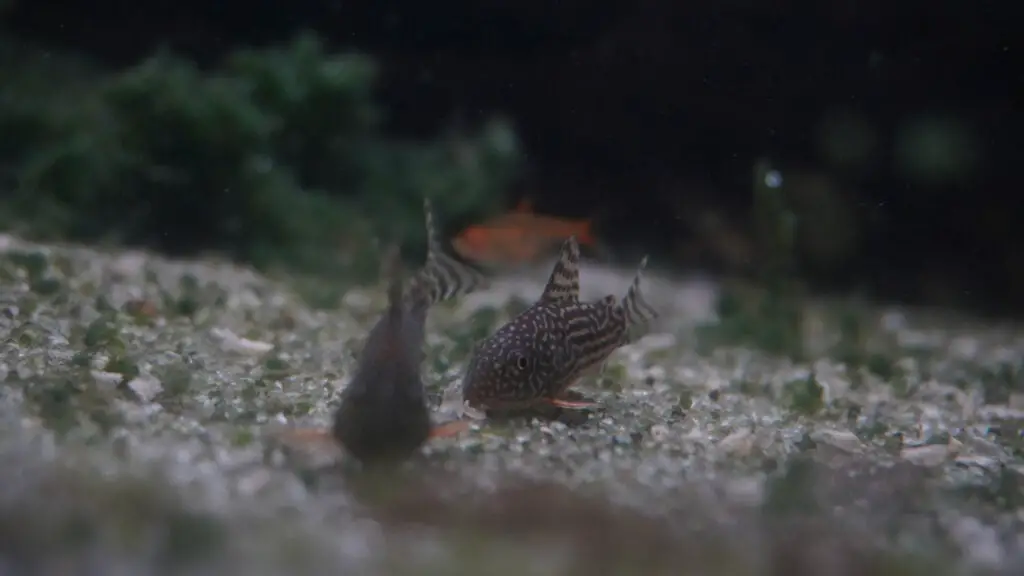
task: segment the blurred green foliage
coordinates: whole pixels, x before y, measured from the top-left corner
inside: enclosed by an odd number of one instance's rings
[[[316,37],[304,33],[284,48],[236,51],[210,71],[163,51],[118,74],[101,73],[85,62],[6,44],[0,64],[0,130],[6,136],[0,146],[0,228],[35,238],[139,245],[180,254],[214,251],[264,268],[284,265],[302,271],[345,270],[346,274],[376,271],[377,236],[400,239],[412,255],[425,249],[421,198],[432,197],[444,223],[481,216],[496,210],[504,187],[517,168],[518,149],[510,126],[496,119],[474,135],[449,136],[429,142],[398,141],[380,133],[381,112],[372,100],[377,68],[370,58],[357,54],[330,54]]]
[[[759,250],[756,272],[757,283],[761,289],[757,292],[745,291],[734,285],[725,285],[718,302],[719,322],[703,327],[700,332],[705,347],[714,347],[729,343],[749,345],[773,353],[801,360],[806,354],[803,341],[803,323],[804,289],[798,274],[796,252],[796,218],[783,192],[779,175],[767,159],[756,162],[753,169],[753,187],[752,226]]]

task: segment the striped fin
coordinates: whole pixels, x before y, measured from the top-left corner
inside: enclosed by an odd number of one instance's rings
[[[477,271],[445,254],[436,225],[431,203],[428,199],[424,199],[424,209],[428,248],[426,262],[410,284],[409,289],[416,292],[415,301],[425,307],[459,296],[464,295],[486,286],[488,283],[485,277]]]
[[[645,255],[638,266],[635,276],[631,285],[626,294],[621,301],[621,305],[625,313],[626,322],[629,328],[648,323],[658,317],[657,313],[645,300],[640,290],[640,284],[643,278],[643,273],[647,264],[648,259]]]
[[[549,303],[558,303],[567,304],[579,302],[579,273],[580,251],[576,236],[572,235],[564,242],[560,250],[559,258],[552,271],[539,301]]]

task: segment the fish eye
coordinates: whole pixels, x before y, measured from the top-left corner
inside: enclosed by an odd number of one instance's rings
[[[526,370],[528,366],[528,362],[526,356],[519,356],[516,360],[516,367],[520,370]]]

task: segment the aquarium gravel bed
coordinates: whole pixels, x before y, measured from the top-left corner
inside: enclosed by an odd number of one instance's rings
[[[703,343],[694,321],[714,319],[709,286],[653,276],[648,300],[665,312],[646,337],[615,352],[601,376],[584,382],[579,391],[602,408],[479,422],[459,437],[432,442],[412,461],[385,478],[363,475],[335,446],[293,447],[277,440],[283,428],[328,425],[337,394],[348,380],[366,330],[383,306],[383,292],[372,285],[340,292],[333,306],[311,308],[287,279],[272,280],[224,261],[174,261],[146,253],[35,245],[4,235],[0,250],[0,574],[782,574],[895,574],[1022,573],[1024,395],[1021,391],[1024,331],[925,311],[867,309],[860,317],[856,353],[836,358],[823,343],[838,339],[825,303],[808,312],[806,334],[820,352],[799,360],[738,345]],[[437,307],[430,318],[424,376],[439,420],[459,416],[458,383],[472,345],[540,293],[543,273],[536,278],[497,279],[487,293]],[[586,264],[581,277],[583,296],[624,293],[632,274]]]

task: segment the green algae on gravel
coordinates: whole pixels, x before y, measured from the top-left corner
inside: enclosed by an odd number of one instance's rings
[[[313,309],[290,287],[228,263],[173,261],[141,253],[30,245],[5,236],[0,243],[0,416],[4,468],[51,481],[0,485],[0,528],[25,525],[21,542],[36,560],[0,550],[0,563],[38,560],[70,534],[76,557],[145,575],[180,556],[182,573],[309,573],[369,569],[388,574],[386,559],[404,551],[394,573],[476,573],[508,567],[518,573],[637,573],[752,574],[786,568],[796,574],[953,573],[980,567],[1012,574],[1021,558],[1024,401],[1020,391],[1024,336],[1018,329],[893,310],[867,310],[859,323],[810,310],[803,317],[823,351],[806,360],[768,354],[736,343],[694,348],[672,322],[613,355],[601,377],[582,382],[580,391],[603,406],[569,423],[537,417],[476,425],[461,437],[433,442],[407,469],[435,482],[390,508],[367,505],[345,480],[317,466],[335,461],[336,453],[298,455],[274,445],[270,433],[281,426],[326,424],[367,329],[383,301],[378,290],[353,288],[337,296],[337,305]],[[470,346],[516,310],[514,303],[467,313],[460,303],[438,307],[430,319],[424,380],[433,399],[458,386]],[[803,458],[815,463],[809,480],[792,471]],[[124,539],[124,525],[143,540]],[[706,539],[707,548],[678,546]],[[66,495],[44,506],[53,490]]]

